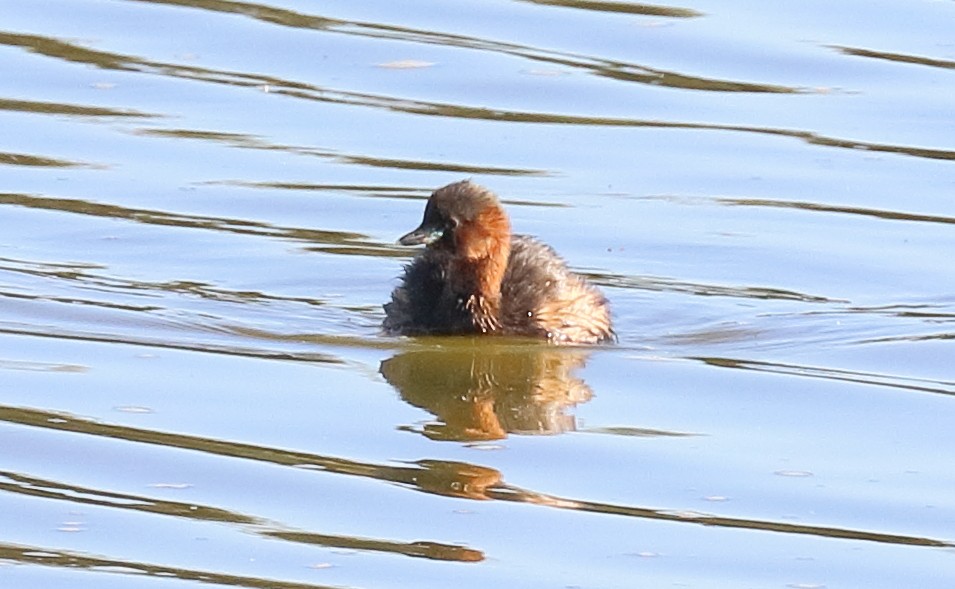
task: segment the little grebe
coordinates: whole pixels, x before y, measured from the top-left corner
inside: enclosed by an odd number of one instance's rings
[[[492,192],[469,181],[462,181],[437,189],[429,198],[421,225],[398,240],[401,245],[427,244],[427,248],[405,268],[402,284],[393,291],[391,302],[384,306],[386,316],[383,326],[387,333],[402,335],[453,334],[497,334],[540,337],[556,343],[595,343],[614,340],[607,300],[599,290],[571,271],[552,248],[528,236],[512,235],[507,215]]]

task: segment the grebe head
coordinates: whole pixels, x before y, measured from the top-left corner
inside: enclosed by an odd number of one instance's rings
[[[415,229],[399,239],[398,243],[402,245],[417,245],[424,244],[433,249],[443,249],[456,252],[468,249],[468,241],[474,241],[477,237],[486,238],[490,235],[501,234],[500,239],[509,239],[510,229],[509,222],[495,195],[491,191],[466,180],[445,186],[433,192],[428,201],[421,224]]]

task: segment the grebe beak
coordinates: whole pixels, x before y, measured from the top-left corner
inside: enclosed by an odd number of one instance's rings
[[[401,237],[397,242],[401,245],[410,246],[424,244],[430,244],[441,238],[444,232],[443,228],[437,227],[430,227],[422,225],[409,233]]]

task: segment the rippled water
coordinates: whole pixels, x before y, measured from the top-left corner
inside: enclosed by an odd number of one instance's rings
[[[955,269],[955,37],[955,3],[942,1],[753,3],[697,1],[674,5],[548,0],[460,2],[235,2],[227,0],[46,0],[4,4],[0,26],[0,268],[0,584],[4,587],[661,587],[951,587],[955,581]],[[513,340],[389,338],[381,335],[382,306],[412,252],[393,241],[418,223],[430,190],[468,176],[501,194],[517,231],[540,236],[603,288],[612,302],[620,344],[593,348],[555,348]]]

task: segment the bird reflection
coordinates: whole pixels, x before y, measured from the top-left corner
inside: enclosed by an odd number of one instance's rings
[[[590,399],[592,391],[574,372],[584,366],[589,354],[586,349],[519,343],[491,343],[484,339],[475,338],[470,340],[455,340],[445,345],[403,352],[381,363],[380,372],[406,402],[426,410],[436,416],[436,421],[425,425],[420,432],[433,440],[484,441],[504,438],[508,434],[555,434],[576,429],[576,420],[567,410]]]

